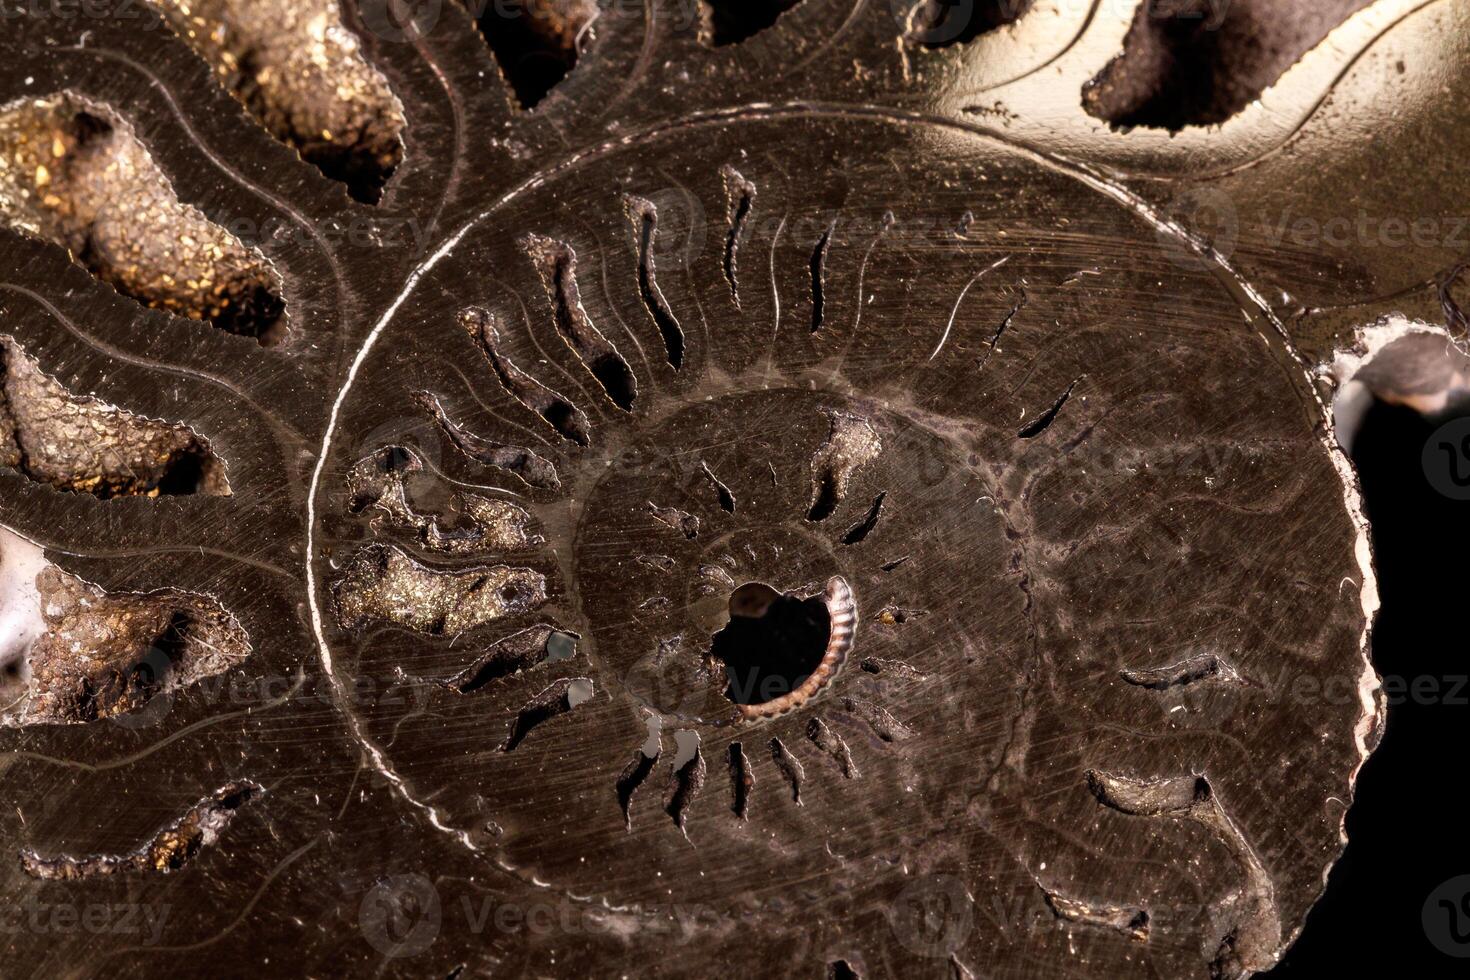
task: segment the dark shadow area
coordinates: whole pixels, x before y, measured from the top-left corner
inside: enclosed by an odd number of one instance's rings
[[[196,494],[211,483],[212,472],[218,465],[218,460],[200,446],[175,453],[155,488],[158,495],[170,496]]]
[[[533,108],[576,66],[582,32],[597,15],[596,3],[591,0],[468,0],[480,30],[523,110]]]
[[[705,20],[703,32],[705,43],[717,47],[741,42],[774,25],[779,16],[796,5],[801,0],[703,0],[703,12]]]
[[[1459,613],[1464,610],[1465,576],[1455,570],[1470,547],[1470,501],[1453,500],[1436,490],[1425,473],[1424,450],[1431,437],[1450,417],[1470,417],[1470,406],[1432,421],[1411,410],[1379,403],[1370,408],[1356,441],[1354,459],[1360,473],[1372,529],[1382,606],[1373,637],[1374,660],[1390,702],[1386,735],[1360,774],[1355,800],[1347,817],[1348,847],[1330,875],[1327,891],[1309,915],[1303,933],[1269,977],[1276,980],[1385,975],[1426,978],[1470,976],[1470,961],[1442,954],[1429,939],[1423,912],[1430,893],[1453,876],[1470,874],[1470,837],[1466,833],[1466,779],[1464,750],[1470,730],[1469,645]],[[1442,943],[1451,935],[1450,909],[1436,909],[1430,920]],[[1470,917],[1459,915],[1458,932],[1466,937],[1462,952],[1470,954]]]
[[[728,683],[725,695],[736,704],[762,704],[788,694],[800,685],[822,661],[830,633],[830,616],[822,595],[804,600],[778,593],[763,584],[752,583],[735,590],[730,599],[730,622],[714,636],[711,655],[724,664]]]
[[[1257,98],[1341,22],[1373,0],[1213,0],[1209,3],[1153,0],[1140,5],[1124,41],[1123,50],[1083,89],[1083,109],[1119,128],[1142,126],[1176,131],[1187,126],[1205,126],[1223,123]]]
[[[385,188],[400,162],[395,154],[388,154],[363,145],[341,146],[321,140],[316,142],[298,142],[298,149],[304,159],[318,168],[326,177],[344,184],[353,199],[364,204],[375,205],[380,202]]]
[[[1031,7],[1032,0],[925,0],[916,9],[910,21],[908,38],[928,48],[940,48],[967,43],[984,34],[1015,22]]]

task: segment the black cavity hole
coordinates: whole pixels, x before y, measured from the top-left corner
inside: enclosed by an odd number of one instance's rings
[[[762,583],[747,583],[730,594],[729,623],[713,636],[712,656],[724,664],[727,680],[726,696],[735,704],[762,704],[780,698],[801,685],[823,660],[830,633],[830,614],[821,595],[807,599],[782,594]]]
[[[595,14],[596,7],[585,2],[551,3],[546,0],[474,0],[472,6],[480,30],[523,110],[533,109],[573,69],[579,56],[578,40]]]
[[[781,14],[794,7],[799,0],[705,0],[706,32],[706,43],[716,47],[739,43],[773,26]]]
[[[923,0],[915,10],[911,19],[909,37],[927,48],[935,49],[957,44],[966,44],[984,34],[1016,22],[1030,7],[1032,0],[982,0],[967,2],[956,0]]]

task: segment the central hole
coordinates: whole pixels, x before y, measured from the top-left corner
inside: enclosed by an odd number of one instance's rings
[[[712,656],[724,664],[728,683],[725,694],[735,704],[762,704],[786,695],[799,686],[821,662],[830,635],[830,616],[822,595],[807,599],[781,594],[763,583],[749,583],[735,590],[729,600],[730,623],[713,636]]]

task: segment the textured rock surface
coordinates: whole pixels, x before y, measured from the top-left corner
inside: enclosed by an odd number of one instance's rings
[[[0,366],[4,370],[0,389],[0,462],[36,480],[64,489],[106,497],[123,494],[229,494],[223,465],[203,441],[186,427],[145,419],[88,397],[77,397],[43,374],[36,361],[12,341],[0,337]]]
[[[202,598],[164,593],[145,595],[110,595],[52,567],[39,573],[36,582],[45,631],[28,650],[29,696],[6,720],[14,724],[83,723],[119,716],[142,708],[154,697],[186,687],[202,678],[215,676],[241,663],[250,653],[249,641],[240,626],[219,607]]]
[[[158,940],[21,935],[12,954],[24,972],[197,973],[202,948],[217,972],[396,975],[623,975],[1234,977],[1269,968],[1299,932],[1340,850],[1357,770],[1378,739],[1383,701],[1366,650],[1377,595],[1355,480],[1333,433],[1331,365],[1389,315],[1437,325],[1461,254],[1449,234],[1470,159],[1443,114],[1470,103],[1466,11],[1382,0],[1343,20],[1320,46],[1280,30],[1275,78],[1220,126],[1119,131],[1087,113],[1087,87],[1128,44],[1132,12],[1038,2],[947,37],[928,3],[804,3],[614,6],[539,33],[565,73],[529,106],[513,50],[486,11],[433,3],[392,27],[373,3],[343,5],[342,28],[403,109],[403,151],[376,206],[351,200],[303,156],[302,134],[275,117],[178,37],[119,18],[19,17],[1,38],[0,104],[112,106],[156,163],[175,199],[237,235],[278,277],[290,335],[272,349],[189,320],[209,310],[118,294],[107,266],[4,232],[0,309],[7,336],[74,397],[187,426],[228,466],[232,495],[68,495],[14,467],[0,470],[0,522],[38,545],[59,571],[112,597],[168,595],[235,617],[253,652],[112,720],[3,730],[1,837],[23,855],[0,880],[6,904],[127,901],[171,910]],[[754,663],[777,698],[813,676],[813,641],[849,622],[851,650],[815,691],[772,720],[739,719],[730,691],[770,704],[740,671]],[[1441,233],[1393,239],[1329,223],[1359,213],[1435,220]],[[317,71],[274,90],[285,115],[333,102]],[[138,609],[98,661],[119,664],[165,621]],[[714,644],[734,615],[776,655],[741,658]],[[265,786],[218,831],[218,792]]]
[[[124,293],[150,306],[209,321],[226,330],[275,341],[284,330],[276,278],[260,256],[197,210],[176,200],[171,184],[124,120],[108,107],[93,105],[68,94],[12,102],[0,107],[0,222],[66,248],[75,260]]]
[[[403,110],[384,78],[362,58],[358,37],[343,25],[338,4],[324,0],[152,0],[172,29],[216,69],[221,85],[237,97],[268,130],[296,146],[303,156],[330,177],[344,182],[355,198],[374,204],[402,156]]]

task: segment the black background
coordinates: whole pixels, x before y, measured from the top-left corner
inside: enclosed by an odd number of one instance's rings
[[[1451,958],[1435,948],[1427,938],[1421,912],[1430,893],[1447,879],[1470,873],[1470,823],[1467,819],[1467,749],[1470,745],[1470,685],[1453,690],[1470,671],[1466,597],[1470,582],[1470,502],[1452,500],[1435,489],[1426,474],[1422,456],[1426,442],[1447,419],[1470,416],[1470,405],[1430,420],[1407,408],[1376,404],[1366,418],[1353,448],[1370,518],[1382,605],[1373,635],[1373,656],[1377,671],[1406,691],[1415,678],[1434,678],[1442,695],[1437,699],[1402,696],[1390,702],[1387,726],[1381,745],[1364,766],[1346,823],[1349,840],[1344,856],[1331,873],[1326,893],[1307,919],[1303,933],[1270,976],[1273,980],[1380,975],[1389,971],[1401,978],[1470,977],[1470,958]]]

